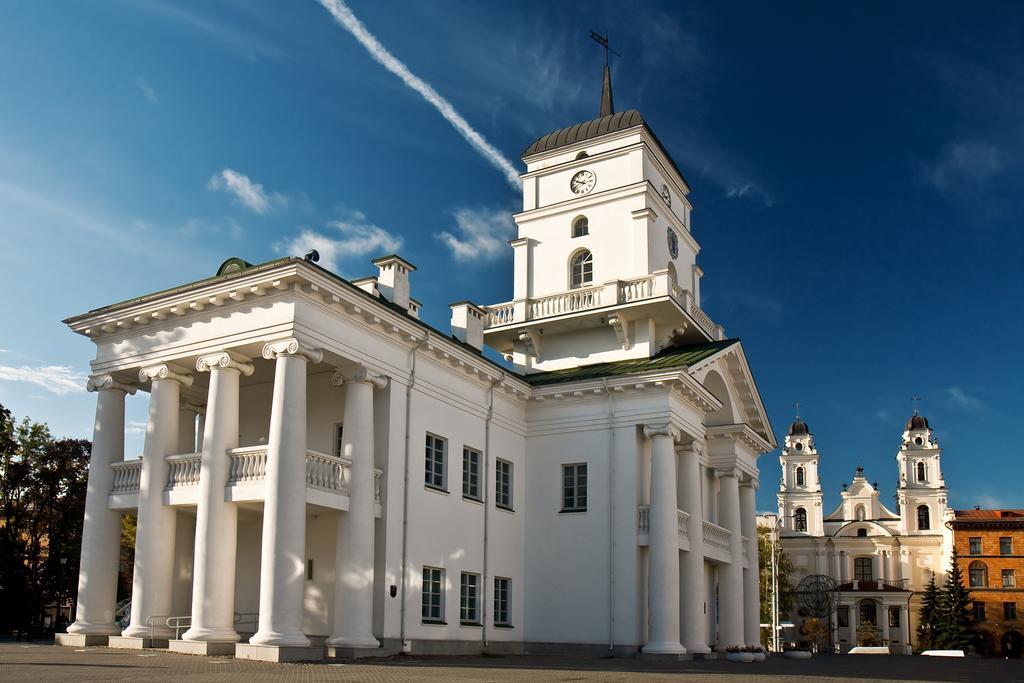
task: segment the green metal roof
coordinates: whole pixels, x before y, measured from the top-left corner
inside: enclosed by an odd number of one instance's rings
[[[526,375],[524,379],[533,386],[540,386],[608,377],[625,376],[692,366],[739,342],[739,338],[681,346],[668,347],[652,357],[596,364]]]

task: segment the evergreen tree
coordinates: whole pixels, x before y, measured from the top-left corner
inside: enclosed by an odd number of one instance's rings
[[[943,590],[941,609],[941,618],[938,631],[938,645],[943,649],[968,650],[972,639],[970,629],[972,620],[969,608],[970,593],[964,586],[962,573],[955,548],[951,560],[951,568],[947,576]]]
[[[919,613],[919,623],[917,631],[919,648],[923,650],[934,649],[937,645],[937,639],[938,625],[941,620],[942,596],[935,581],[933,572],[924,595]]]

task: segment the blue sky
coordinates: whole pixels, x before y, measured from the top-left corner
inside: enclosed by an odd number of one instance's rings
[[[538,135],[597,115],[602,54],[586,32],[607,31],[624,58],[613,63],[616,108],[639,108],[693,184],[694,232],[702,247],[704,309],[743,343],[780,439],[798,401],[818,440],[828,506],[859,464],[893,504],[896,447],[916,393],[939,437],[952,505],[1024,506],[1019,442],[1024,239],[1020,229],[1024,195],[1024,9],[1012,3],[976,2],[968,13],[953,3],[516,3],[351,1],[348,7],[385,49],[438,94],[493,151],[472,144],[419,93],[385,67],[318,2],[110,2],[6,3],[0,9],[0,229],[5,308],[0,334],[0,403],[71,436],[90,436],[95,399],[82,390],[93,345],[62,327],[60,319],[98,306],[209,275],[228,255],[258,262],[320,244],[327,263],[349,278],[373,273],[370,258],[395,249],[419,267],[412,284],[429,322],[446,329],[450,301],[498,302],[511,298],[510,216],[519,203],[496,156],[522,168],[518,155]],[[775,454],[763,456],[759,508],[773,508],[779,466]],[[145,395],[129,399],[129,453],[140,449]]]

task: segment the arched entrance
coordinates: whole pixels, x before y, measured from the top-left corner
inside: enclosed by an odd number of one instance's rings
[[[1001,647],[1002,655],[1006,657],[1021,657],[1024,646],[1024,635],[1016,631],[1008,631],[1003,636],[1001,642]]]

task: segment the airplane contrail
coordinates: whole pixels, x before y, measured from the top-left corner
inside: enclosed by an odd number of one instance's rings
[[[351,33],[375,60],[398,77],[409,87],[418,93],[440,113],[473,148],[504,175],[511,187],[516,191],[520,190],[519,174],[515,167],[456,111],[454,107],[429,84],[411,72],[408,67],[388,51],[341,0],[319,0],[320,4],[327,9],[341,26]]]

